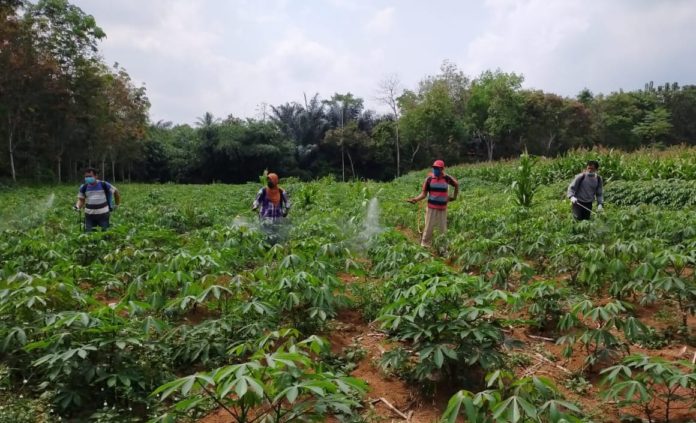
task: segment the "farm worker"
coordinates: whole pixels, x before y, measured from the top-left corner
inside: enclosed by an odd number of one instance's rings
[[[121,203],[121,197],[117,188],[105,181],[97,179],[98,173],[96,169],[89,167],[84,171],[84,184],[81,185],[78,191],[77,202],[74,207],[76,211],[85,208],[85,232],[91,232],[97,225],[104,230],[108,229],[109,225],[110,212],[116,209]]]
[[[601,212],[603,209],[603,180],[597,173],[600,164],[594,160],[589,160],[585,171],[575,176],[568,188],[567,195],[572,204],[572,214],[577,221],[590,219],[593,202],[596,198],[598,206],[596,211]]]
[[[274,223],[281,221],[288,213],[290,209],[290,203],[287,192],[278,186],[279,179],[277,174],[270,172],[267,176],[267,186],[260,189],[257,194],[252,206],[252,210],[257,210],[260,206],[259,214],[259,218],[263,221]]]
[[[443,160],[436,160],[432,166],[432,173],[424,181],[420,195],[407,199],[408,202],[415,203],[427,198],[427,209],[425,219],[425,226],[422,237],[421,246],[430,247],[433,231],[436,227],[443,235],[447,230],[447,202],[456,200],[459,190],[459,185],[456,179],[445,173],[445,165]],[[449,185],[454,187],[453,195],[448,195]]]

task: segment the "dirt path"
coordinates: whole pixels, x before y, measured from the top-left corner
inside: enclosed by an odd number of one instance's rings
[[[394,348],[394,344],[386,340],[386,335],[378,330],[374,325],[364,322],[359,311],[355,310],[345,310],[340,312],[336,319],[340,324],[339,329],[330,334],[328,338],[331,343],[333,352],[339,353],[345,348],[351,346],[358,346],[366,351],[365,357],[358,363],[356,369],[350,374],[367,382],[369,386],[369,391],[365,399],[368,415],[401,422],[404,418],[385,404],[384,399],[395,408],[405,415],[410,417],[410,421],[416,423],[424,423],[435,422],[439,419],[447,404],[448,397],[425,400],[418,391],[408,386],[406,382],[401,379],[383,374],[379,369],[376,364],[384,352]]]

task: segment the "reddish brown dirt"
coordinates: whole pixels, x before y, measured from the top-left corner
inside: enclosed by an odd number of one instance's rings
[[[418,423],[434,422],[438,420],[445,408],[449,397],[445,396],[439,397],[434,400],[426,400],[402,380],[396,377],[391,377],[380,372],[375,363],[384,353],[396,345],[387,341],[384,334],[376,330],[373,324],[365,324],[359,311],[353,310],[344,310],[337,316],[338,328],[328,335],[334,352],[338,353],[348,346],[357,345],[366,350],[366,355],[359,363],[351,375],[367,382],[369,386],[369,391],[365,399],[366,407],[371,407],[376,415],[385,419],[398,420],[403,419],[391,410],[381,401],[374,401],[383,398],[400,411],[407,415],[412,412],[411,422]]]
[[[583,411],[589,414],[596,422],[614,422],[620,420],[620,415],[628,413],[642,417],[642,410],[629,407],[620,408],[615,404],[609,403],[601,399],[601,393],[604,388],[601,382],[603,378],[598,372],[584,376],[593,385],[586,393],[580,394],[566,388],[564,384],[571,374],[578,374],[582,370],[585,353],[579,344],[575,345],[573,355],[568,360],[562,356],[563,346],[550,341],[537,338],[525,327],[511,329],[507,331],[508,336],[525,342],[525,347],[514,352],[526,354],[533,362],[525,368],[518,368],[517,373],[519,377],[532,375],[549,377],[568,400],[578,403]],[[665,348],[651,350],[634,345],[630,346],[630,354],[643,354],[662,358],[673,361],[680,360],[691,360],[696,352],[696,348],[690,347],[683,344],[676,343]],[[696,415],[693,410],[688,411],[688,404],[683,403],[676,406],[669,419],[675,422],[686,421]],[[656,410],[662,410],[660,404],[655,404]],[[657,416],[664,414],[658,411]],[[615,363],[607,363],[606,367]],[[680,410],[675,408],[685,408]]]
[[[183,322],[190,325],[197,325],[206,320],[218,317],[219,312],[210,310],[204,305],[199,305],[189,310],[183,318]]]
[[[338,273],[337,276],[340,280],[346,284],[351,284],[356,283],[361,281],[361,277],[353,275],[348,273],[342,272],[343,273]]]
[[[97,292],[93,294],[93,298],[104,305],[107,306],[118,303],[120,300],[119,298],[107,296],[104,292]]]
[[[421,235],[410,228],[408,227],[407,227],[400,226],[395,229],[400,232],[409,239],[413,242],[417,244],[420,244],[421,240]]]
[[[647,305],[634,304],[634,312],[636,317],[646,324],[656,329],[663,330],[670,329],[676,333],[679,327],[682,323],[682,316],[676,304],[669,304],[666,302],[662,301]],[[691,332],[696,332],[696,316],[689,315],[687,318],[687,327],[691,328]]]
[[[203,418],[197,423],[232,423],[236,420],[224,409],[220,408]]]

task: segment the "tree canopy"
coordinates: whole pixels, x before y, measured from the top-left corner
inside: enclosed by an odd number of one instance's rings
[[[696,142],[696,85],[680,86],[677,82],[655,86],[651,81],[639,90],[595,94],[585,88],[574,99],[543,91],[523,88],[524,76],[511,72],[486,70],[473,78],[463,73],[455,64],[444,60],[438,74],[425,76],[414,88],[403,88],[396,74],[384,78],[371,94],[389,109],[384,115],[365,108],[364,99],[348,91],[322,98],[319,93],[270,107],[261,119],[229,117],[221,118],[204,111],[193,126],[149,121],[149,101],[144,87],[137,87],[123,67],[105,65],[99,55],[98,44],[106,35],[93,18],[66,0],[13,0],[0,3],[0,134],[5,151],[0,156],[0,178],[59,182],[78,179],[82,166],[96,166],[104,177],[111,180],[170,181],[195,183],[252,181],[265,169],[306,180],[331,175],[341,180],[357,178],[390,179],[410,170],[426,167],[437,157],[449,163],[490,160],[515,156],[526,150],[532,154],[552,156],[580,147],[602,146],[629,150],[650,146]]]

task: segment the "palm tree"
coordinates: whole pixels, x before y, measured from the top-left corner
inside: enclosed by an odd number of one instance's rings
[[[340,130],[340,135],[339,143],[341,150],[342,176],[343,183],[345,180],[345,149],[343,137],[343,133],[344,127],[347,122],[353,121],[358,119],[363,109],[363,99],[354,97],[350,92],[345,94],[341,94],[335,93],[330,100],[326,100],[322,103],[328,108],[326,114],[332,127]]]
[[[220,118],[215,118],[212,113],[206,112],[203,116],[198,118],[196,124],[201,130],[202,135],[205,141],[209,142],[209,143],[213,140],[216,127],[220,122]]]

